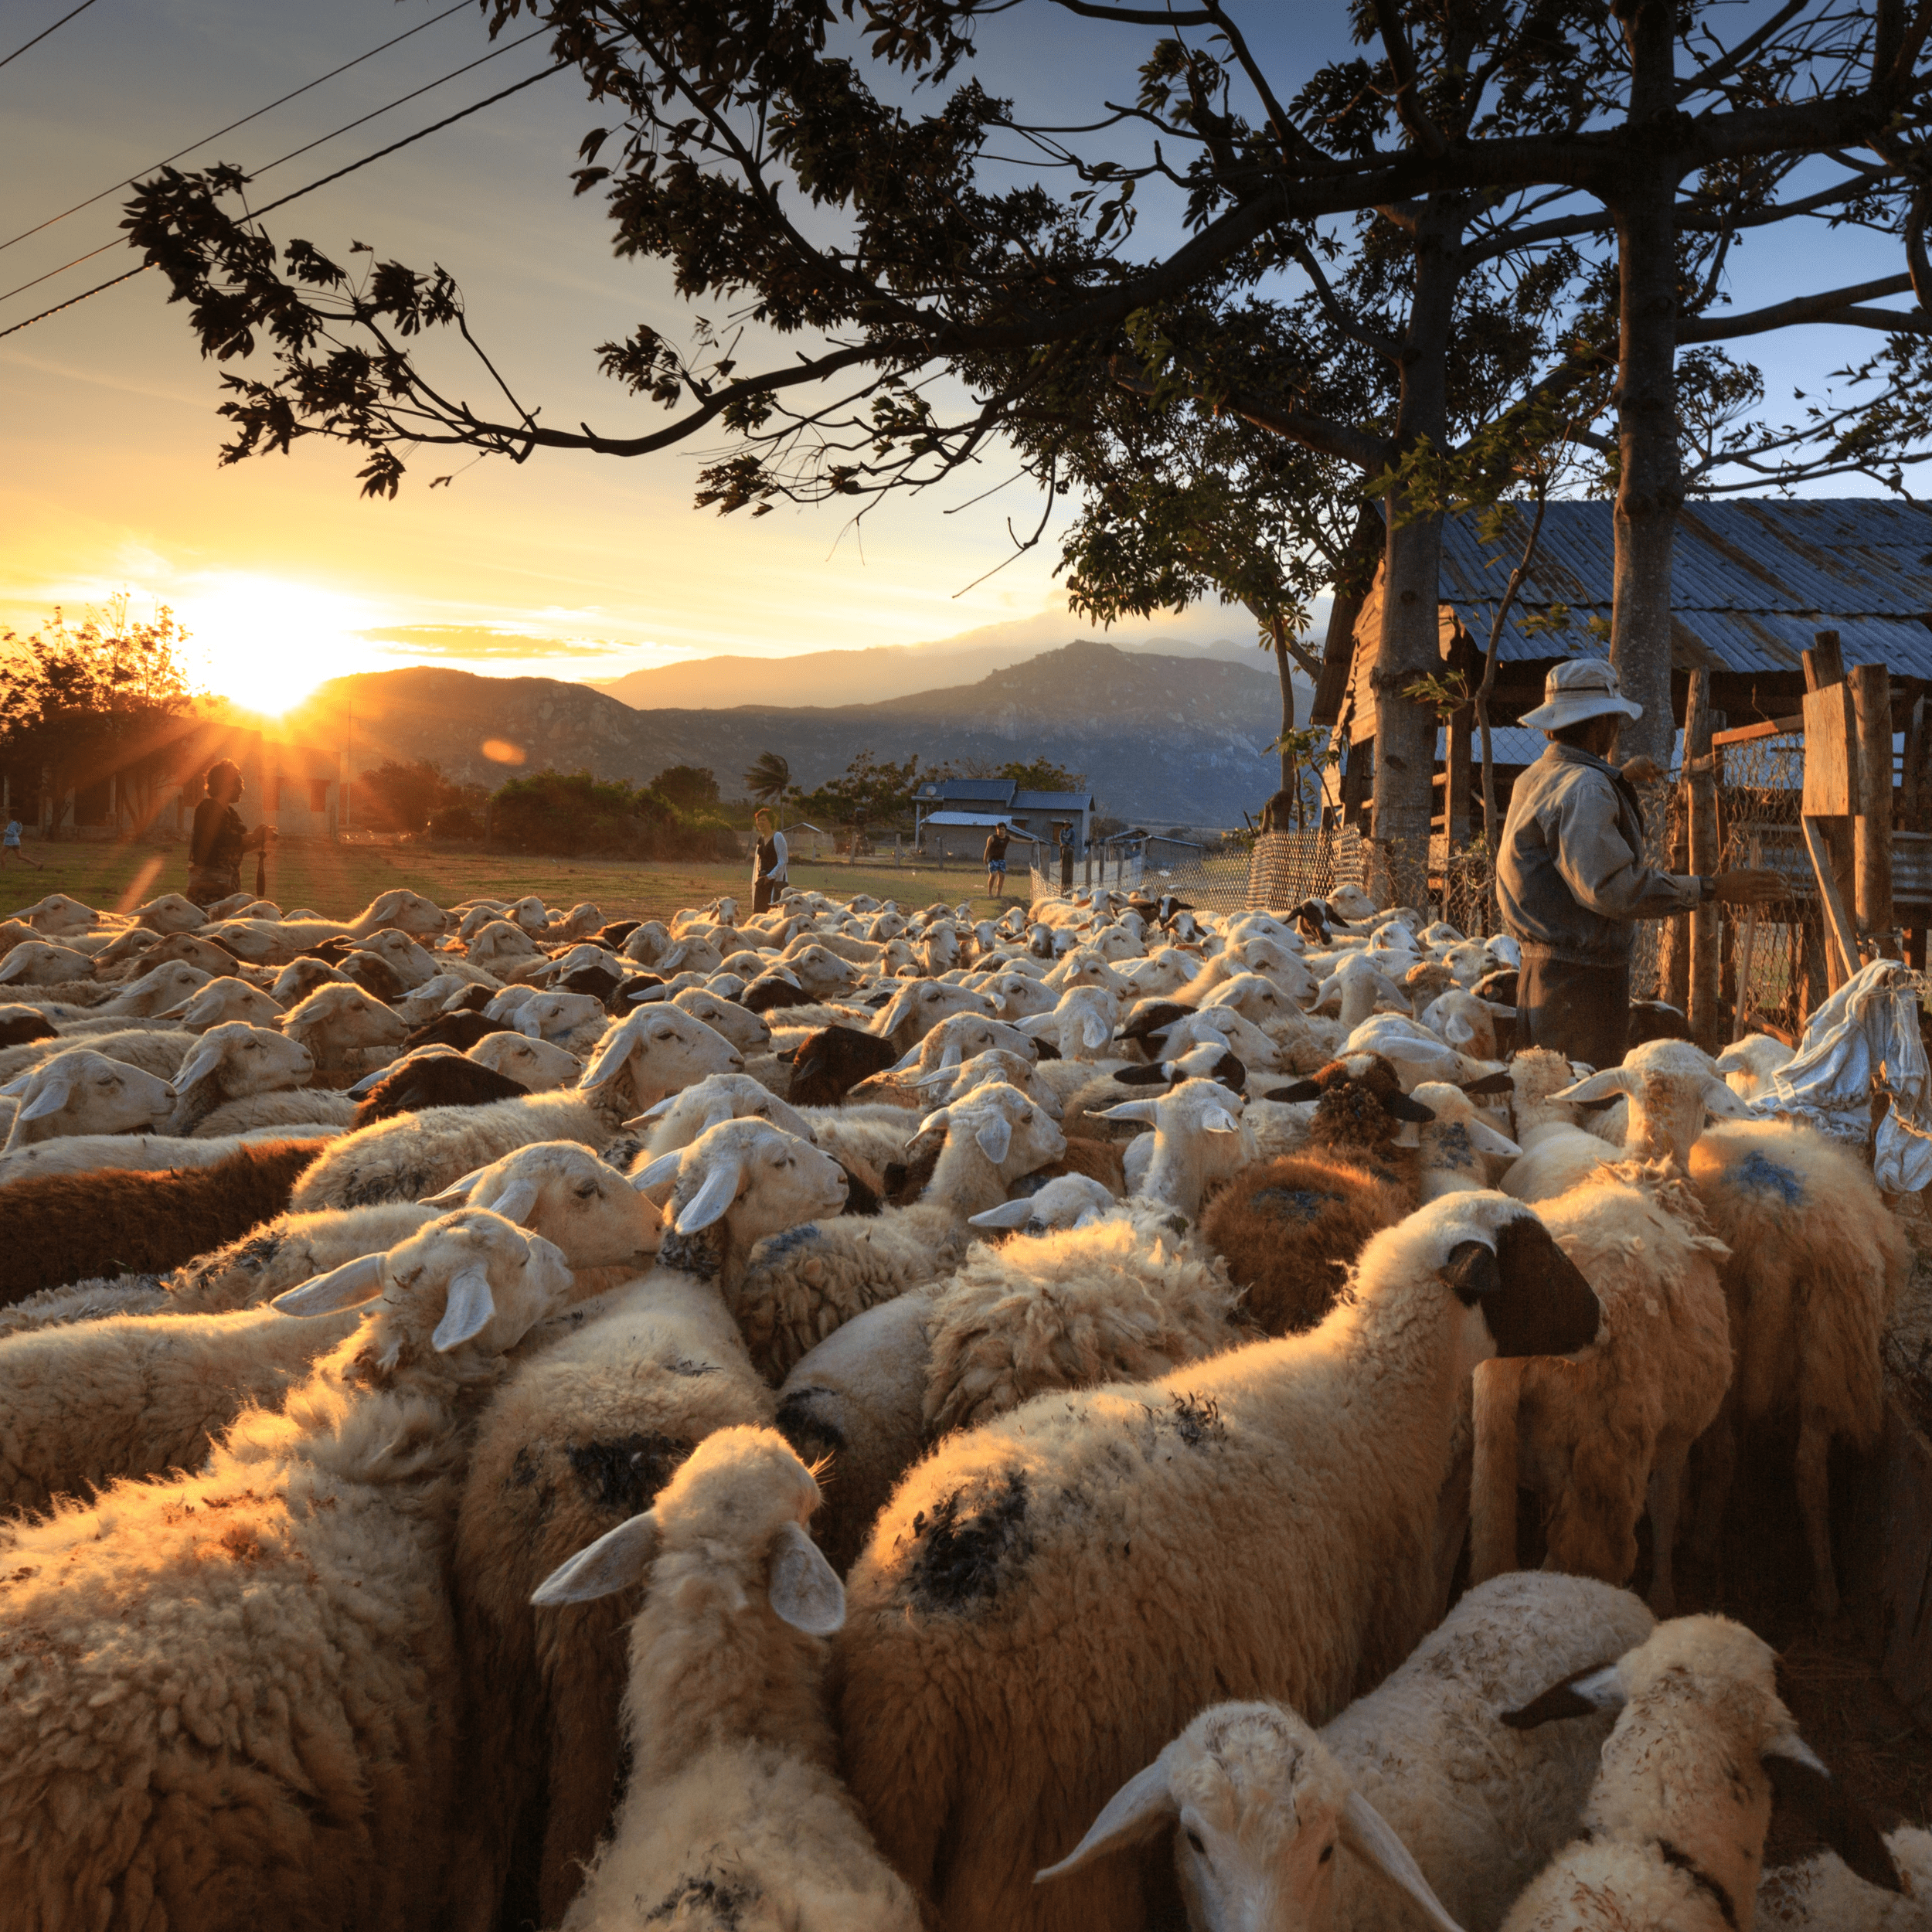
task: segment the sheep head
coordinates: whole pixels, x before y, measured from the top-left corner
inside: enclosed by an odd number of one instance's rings
[[[467,1175],[422,1202],[428,1206],[484,1208],[555,1243],[573,1269],[648,1264],[662,1245],[662,1230],[658,1210],[621,1173],[577,1142],[548,1141],[527,1145]]]
[[[555,1090],[569,1085],[580,1074],[583,1063],[576,1055],[547,1041],[530,1039],[516,1032],[502,1032],[487,1036],[466,1049],[464,1057],[517,1081],[532,1093]]]
[[[678,1009],[659,1002],[641,1007],[606,1032],[587,1063],[578,1087],[587,1095],[600,1096],[609,1087],[612,1104],[621,1106],[628,1100],[625,1111],[641,1111],[711,1073],[743,1071],[743,1056],[725,1038],[701,1021]]]
[[[763,1236],[840,1213],[847,1196],[847,1176],[837,1162],[811,1143],[762,1119],[734,1118],[712,1126],[681,1151],[666,1152],[631,1173],[631,1185],[641,1192],[673,1181],[669,1223],[678,1236],[691,1236],[725,1222],[727,1247],[742,1256]]]
[[[1687,1166],[1691,1146],[1703,1130],[1706,1114],[1721,1118],[1750,1118],[1750,1110],[1717,1073],[1709,1056],[1689,1043],[1659,1039],[1632,1049],[1619,1066],[1605,1069],[1552,1095],[1552,1099],[1581,1104],[1628,1095],[1631,1107],[1625,1151],[1645,1158],[1670,1155],[1681,1168]]]
[[[21,1103],[2,1151],[10,1151],[32,1144],[74,1135],[139,1133],[164,1126],[175,1107],[175,1090],[168,1082],[87,1049],[73,1049],[54,1055],[0,1089],[0,1094],[18,1097]]]
[[[0,964],[0,983],[26,986],[49,985],[93,977],[95,961],[90,954],[46,941],[30,940],[12,946]]]

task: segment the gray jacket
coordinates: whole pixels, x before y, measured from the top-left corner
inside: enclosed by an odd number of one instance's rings
[[[1642,864],[1643,825],[1634,791],[1607,762],[1575,747],[1553,743],[1516,781],[1498,854],[1497,886],[1504,923],[1522,944],[1544,950],[1553,959],[1582,965],[1615,967],[1628,961],[1634,937],[1631,921],[1665,917],[1701,903],[1701,881],[1655,870]]]

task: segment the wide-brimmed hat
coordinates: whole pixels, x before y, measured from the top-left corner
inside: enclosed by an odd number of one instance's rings
[[[1591,658],[1568,660],[1557,664],[1547,675],[1543,704],[1522,716],[1521,724],[1549,732],[1601,716],[1617,715],[1635,719],[1643,716],[1641,706],[1621,695],[1616,669],[1605,659]]]

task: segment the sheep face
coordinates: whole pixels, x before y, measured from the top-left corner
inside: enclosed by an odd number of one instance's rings
[[[795,1110],[750,1075],[736,1073],[713,1074],[659,1102],[638,1118],[652,1123],[648,1150],[654,1157],[685,1148],[713,1127],[733,1118],[763,1118],[804,1140],[813,1139],[811,1125]]]
[[[1245,972],[1234,975],[1212,990],[1202,1003],[1205,1008],[1230,1008],[1257,1026],[1286,1020],[1299,1022],[1301,1011],[1286,991],[1273,979],[1257,972]]]
[[[141,1133],[165,1124],[174,1108],[175,1091],[167,1081],[83,1048],[57,1054],[0,1090],[21,1102],[4,1148],[5,1151],[45,1141],[73,1136]]]
[[[214,1078],[223,1097],[231,1099],[258,1093],[284,1090],[305,1084],[315,1071],[314,1057],[301,1040],[240,1022],[226,1022],[208,1029],[175,1076],[173,1084],[178,1095],[185,1100],[191,1089],[201,1080]]]
[[[676,1177],[669,1215],[670,1225],[681,1236],[698,1233],[730,1216],[733,1239],[743,1248],[766,1235],[839,1213],[845,1205],[849,1183],[839,1164],[809,1142],[760,1120],[734,1119],[710,1128],[677,1156]],[[672,1157],[666,1155],[630,1177],[632,1186],[641,1191],[663,1177],[659,1171]]]
[[[501,918],[494,918],[483,926],[467,943],[467,956],[471,964],[489,971],[499,966],[536,957],[539,951],[529,935],[520,927]]]
[[[1085,1226],[1107,1215],[1115,1206],[1114,1198],[1101,1182],[1084,1175],[1066,1175],[1049,1180],[1029,1196],[1009,1201],[969,1217],[971,1224],[981,1228],[1010,1230],[1036,1237],[1060,1230]]]
[[[520,1148],[427,1199],[426,1206],[464,1206],[489,1210],[555,1244],[573,1268],[648,1265],[660,1246],[662,1231],[657,1209],[617,1171],[577,1142],[542,1142]]]
[[[207,914],[182,895],[168,893],[145,903],[133,915],[135,923],[163,935],[197,930],[207,923]]]
[[[451,917],[427,897],[404,889],[394,889],[379,895],[355,924],[366,932],[374,933],[383,928],[394,928],[406,937],[438,937],[449,930]]]
[[[743,1071],[743,1056],[718,1032],[686,1012],[662,1003],[652,1003],[638,1010],[606,1032],[587,1066],[579,1086],[587,1094],[628,1079],[631,1097],[639,1111],[712,1073]]]
[[[975,1013],[954,1015],[928,1031],[917,1046],[901,1057],[897,1071],[917,1066],[922,1073],[940,1070],[992,1049],[999,1049],[1016,1053],[1032,1061],[1038,1050],[1029,1032],[1017,1026]]]
[[[158,1015],[171,1007],[182,1003],[212,981],[213,975],[183,961],[171,961],[158,965],[128,985],[124,991],[97,1011],[104,1015],[148,1017]]]
[[[1005,1183],[1059,1158],[1066,1151],[1066,1141],[1058,1124],[1018,1090],[1002,1083],[978,1087],[957,1104],[943,1107],[927,1116],[905,1151],[909,1167],[920,1159],[937,1136],[948,1141],[970,1138]]]
[[[943,1020],[959,1013],[991,1014],[992,1002],[984,995],[955,985],[930,980],[918,980],[902,986],[873,1020],[868,1031],[889,1039],[903,1054],[917,1045]]]
[[[87,931],[94,924],[95,915],[90,908],[66,895],[56,893],[47,894],[33,905],[22,908],[15,917],[27,922],[38,931],[57,934],[73,934]]]
[[[1024,1094],[1056,1122],[1063,1117],[1063,1105],[1057,1092],[1039,1078],[1032,1060],[1008,1049],[988,1048],[955,1066],[944,1065],[917,1077],[915,1081],[931,1102],[949,1106],[981,1087],[1000,1083],[1011,1087]]]
[[[705,989],[688,988],[674,995],[669,1004],[697,1018],[730,1041],[742,1054],[764,1052],[770,1044],[770,1029],[764,1020],[743,1007]]]
[[[856,985],[860,976],[855,967],[821,945],[811,943],[791,954],[784,963],[804,990],[821,1000],[849,991]]]
[[[28,986],[56,985],[66,981],[93,977],[94,960],[90,954],[49,942],[31,940],[13,946],[0,964],[0,983]]]
[[[998,975],[978,989],[995,1002],[997,1016],[1009,1022],[1051,1012],[1056,1002],[1053,993],[1040,979],[1022,971],[1009,971]]]
[[[1628,1094],[1631,1103],[1626,1151],[1651,1158],[1668,1155],[1683,1167],[1709,1114],[1721,1118],[1750,1118],[1750,1109],[1715,1071],[1710,1057],[1686,1042],[1658,1039],[1631,1049],[1620,1066],[1604,1070],[1552,1097],[1557,1100],[1581,1103]]]
[[[352,1049],[400,1045],[407,1035],[407,1022],[398,1014],[352,984],[326,985],[311,995],[284,1017],[283,1032],[307,1046],[319,1064],[336,1060]]]
[[[577,1056],[560,1046],[507,1031],[488,1036],[468,1049],[464,1056],[520,1083],[532,1093],[555,1090],[570,1084],[580,1073],[583,1064]]]
[[[272,996],[284,1009],[292,1009],[323,985],[349,983],[347,976],[325,961],[305,956],[292,961],[279,972],[270,988]]]
[[[588,995],[565,992],[536,993],[516,1007],[510,1022],[519,1033],[570,1049],[575,1043],[590,1048],[603,1034],[607,1018],[602,1002]]]
[[[376,933],[362,942],[361,950],[376,954],[389,965],[406,990],[417,988],[435,977],[437,969],[434,956],[403,930],[391,927]]]

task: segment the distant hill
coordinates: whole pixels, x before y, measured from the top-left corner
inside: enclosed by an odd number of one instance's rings
[[[451,776],[489,784],[546,765],[642,782],[673,764],[709,766],[732,796],[740,774],[762,751],[777,751],[808,789],[839,772],[860,750],[898,760],[915,753],[926,763],[1047,759],[1085,774],[1106,811],[1151,825],[1236,825],[1275,789],[1279,766],[1268,747],[1278,727],[1278,685],[1258,651],[1250,662],[1126,651],[1106,644],[1081,641],[965,683],[858,706],[633,709],[593,687],[546,679],[496,679],[434,667],[360,675],[327,682],[287,721],[291,736],[316,743],[341,743],[348,731],[357,770],[386,757],[436,760]],[[485,743],[522,752],[520,764],[485,752]]]
[[[814,652],[782,658],[722,655],[638,672],[590,685],[637,709],[696,709],[743,706],[834,707],[871,703],[976,682],[998,670],[1032,659],[1041,653],[1042,642],[1010,634],[1023,628],[1018,626],[994,627],[1008,635],[981,643],[968,637],[928,645]],[[1181,638],[1156,638],[1114,647],[1131,655],[1160,655],[1257,664],[1266,662],[1253,641],[1219,639],[1202,645]]]

